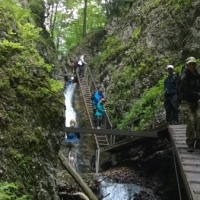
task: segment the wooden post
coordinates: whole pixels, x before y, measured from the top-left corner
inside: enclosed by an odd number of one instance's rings
[[[76,182],[81,188],[85,194],[89,197],[90,200],[98,200],[97,198],[92,191],[84,181],[81,177],[73,168],[68,162],[66,158],[62,152],[60,151],[59,150],[58,156],[60,160],[65,167],[69,173],[73,178]]]
[[[131,131],[134,131],[134,122],[132,122],[131,125]]]
[[[100,153],[100,149],[99,147],[96,151],[96,174],[100,173],[99,172],[99,167]]]
[[[155,113],[153,113],[153,117],[152,126],[153,130],[155,127]]]
[[[110,144],[113,144],[113,135],[110,135]]]

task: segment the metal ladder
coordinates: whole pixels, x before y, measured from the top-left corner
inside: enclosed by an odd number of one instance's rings
[[[90,88],[87,81],[85,77],[79,76],[77,72],[77,76],[79,83],[80,87],[84,102],[87,114],[89,119],[89,123],[91,123],[87,125],[90,126],[92,128],[94,128],[93,121],[93,111],[91,99],[91,95]],[[94,134],[95,141],[97,146],[97,149],[99,149],[103,147],[105,147],[109,145],[109,143],[108,139],[106,135],[98,135]]]

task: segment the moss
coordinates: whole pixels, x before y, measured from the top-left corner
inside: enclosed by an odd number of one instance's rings
[[[38,39],[40,36],[41,29],[28,22],[26,18],[31,18],[29,12],[16,5],[13,1],[9,0],[0,5],[0,32],[3,32],[5,36],[0,42],[0,59],[1,65],[0,74],[1,78],[0,89],[1,93],[0,112],[0,139],[2,154],[1,153],[0,169],[4,172],[0,179],[0,181],[16,182],[20,187],[20,192],[29,194],[29,199],[36,199],[38,189],[34,186],[44,187],[52,193],[54,190],[51,179],[46,180],[48,171],[47,164],[54,166],[56,162],[56,156],[58,149],[58,140],[55,129],[62,130],[62,124],[61,117],[63,113],[63,104],[62,85],[60,81],[53,79],[50,75],[53,65],[47,64],[38,52],[36,48]],[[46,186],[41,186],[40,183],[42,179],[45,181]]]

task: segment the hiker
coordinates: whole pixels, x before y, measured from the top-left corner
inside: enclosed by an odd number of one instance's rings
[[[79,61],[76,60],[72,61],[72,74],[76,74],[76,71],[78,66],[78,62]]]
[[[178,78],[177,74],[174,73],[174,67],[173,65],[169,65],[167,66],[168,76],[165,78],[164,83],[164,88],[165,102],[164,102],[166,113],[166,120],[168,124],[178,125],[178,103],[177,88],[177,84]]]
[[[68,152],[67,156],[71,150],[71,152],[69,157],[69,161],[72,166],[73,166],[75,157],[76,157],[76,150],[77,144],[79,140],[80,136],[80,134],[74,131],[75,132],[67,132],[65,136],[66,146],[68,149],[67,153]],[[76,121],[72,119],[70,122],[70,127],[75,127],[76,123]]]
[[[91,98],[92,102],[93,112],[93,121],[96,126],[96,115],[95,117],[96,111],[96,107],[99,101],[103,98],[105,98],[104,94],[103,93],[103,87],[99,86],[101,87],[98,87],[97,91],[94,93],[93,94]]]
[[[97,129],[101,129],[102,125],[102,121],[103,113],[107,110],[104,109],[103,104],[105,103],[105,99],[103,98],[97,103],[95,117],[96,115],[97,122],[96,127],[97,125]]]
[[[187,123],[186,132],[186,138],[187,136],[186,142],[188,146],[188,152],[193,152],[194,150],[194,145],[196,140],[196,148],[200,149],[200,73],[196,70],[197,65],[196,60],[194,57],[188,57],[186,61],[186,68],[181,76],[180,82],[180,86],[182,94],[181,110]],[[196,135],[195,137],[195,133],[196,131]]]
[[[85,52],[84,54],[80,56],[80,58],[78,62],[79,72],[79,76],[84,76],[84,66],[88,64],[85,62],[85,57],[86,59],[87,55]]]

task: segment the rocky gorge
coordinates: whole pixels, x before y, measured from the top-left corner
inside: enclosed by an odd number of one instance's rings
[[[165,70],[166,64],[173,64],[178,72],[185,63],[185,59],[189,56],[195,56],[199,64],[200,18],[200,2],[196,0],[137,0],[123,3],[119,6],[120,12],[109,19],[104,28],[90,32],[79,45],[67,52],[61,60],[56,60],[54,43],[44,25],[45,13],[45,7],[42,1],[20,1],[25,8],[29,6],[29,11],[20,7],[12,5],[12,1],[5,1],[0,6],[0,73],[2,80],[0,84],[1,99],[0,106],[0,151],[1,155],[0,168],[0,179],[2,183],[13,182],[19,187],[15,196],[27,195],[27,199],[40,200],[58,200],[56,180],[58,152],[61,147],[61,140],[64,135],[63,104],[64,100],[63,93],[63,79],[58,75],[71,71],[71,60],[75,60],[85,51],[88,55],[87,62],[96,84],[104,86],[106,97],[106,107],[115,129],[129,130],[128,122],[137,117],[143,116],[136,126],[136,130],[147,129],[151,127],[153,115],[156,114],[156,125],[164,123],[164,114],[162,97],[163,93],[163,81],[166,74]],[[141,192],[134,197],[135,200],[144,199],[170,200],[179,198],[173,160],[172,150],[170,139],[166,138],[137,143],[133,147],[115,154],[115,160],[101,160],[101,175],[108,176],[116,183],[126,183],[139,185],[150,190]],[[75,107],[78,112],[79,125],[83,126],[88,119],[83,107],[79,88],[77,87],[75,98]],[[91,172],[89,168],[89,161],[95,149],[94,144],[84,145],[82,146],[86,155],[86,172]],[[82,191],[69,181],[71,186],[65,191],[72,192]],[[95,182],[87,181],[96,193],[99,186]],[[181,181],[181,192],[186,200],[185,190]],[[87,143],[87,139],[83,140]]]

